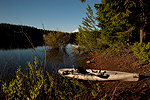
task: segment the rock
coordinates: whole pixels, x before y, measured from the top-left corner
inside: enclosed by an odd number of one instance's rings
[[[89,60],[85,63],[89,64],[91,61]]]

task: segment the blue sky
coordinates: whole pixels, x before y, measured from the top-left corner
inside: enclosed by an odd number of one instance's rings
[[[42,29],[42,26],[41,21],[43,22],[45,29],[50,30],[57,30],[65,32],[70,32],[78,28],[78,25],[82,25],[82,18],[86,17],[86,12],[87,4],[89,4],[92,8],[94,11],[95,14],[96,12],[94,6],[94,4],[96,4],[100,3],[101,0],[86,0],[86,2],[84,3],[80,3],[79,0],[0,0],[0,23],[8,23],[13,24],[20,25],[19,19],[23,25],[25,25],[35,27],[41,29]]]

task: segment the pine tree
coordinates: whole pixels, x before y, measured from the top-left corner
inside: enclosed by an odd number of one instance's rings
[[[110,44],[114,43],[115,42],[127,42],[128,40],[131,35],[131,30],[129,32],[129,30],[132,26],[132,25],[128,20],[131,13],[130,8],[131,8],[135,5],[134,2],[130,2],[129,0],[102,0],[100,4],[94,6],[97,10],[97,14],[98,28],[99,26],[102,30],[101,31],[101,39],[106,42]]]
[[[97,23],[96,19],[93,15],[93,12],[90,6],[88,4],[88,8],[86,9],[87,11],[86,13],[87,17],[85,18],[83,18],[82,24],[84,25],[82,26],[79,25],[79,34],[78,34],[76,39],[79,45],[82,46],[83,46],[87,49],[93,50],[95,51],[99,51],[100,48],[101,50],[103,46],[101,42],[100,44],[100,40],[99,36],[100,34],[98,26],[97,28]]]
[[[141,44],[144,40],[144,42],[148,42],[149,41],[150,33],[150,12],[150,1],[148,0],[101,0],[101,2],[100,4],[96,4],[95,7],[97,11],[97,15],[96,18],[92,16],[91,16],[93,12],[89,10],[91,9],[88,6],[87,13],[86,12],[87,16],[86,18],[83,18],[83,27],[79,26],[79,28],[80,34],[79,34],[77,39],[79,44],[84,46],[87,48],[92,48],[90,49],[98,48],[102,49],[101,48],[103,44],[111,46],[111,44],[123,42],[121,43],[127,43],[127,44],[135,42],[138,40],[140,40]],[[97,29],[102,29],[100,30],[95,30]],[[94,24],[97,23],[98,23],[98,25]],[[83,0],[85,1],[87,0]]]

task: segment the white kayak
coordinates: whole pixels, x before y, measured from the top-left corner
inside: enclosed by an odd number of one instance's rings
[[[70,68],[63,68],[65,69],[60,69],[59,68],[58,73],[64,77],[71,78],[75,78],[83,80],[99,81],[138,81],[139,79],[139,74],[135,73],[122,72],[118,71],[114,71],[102,70],[98,70],[92,69],[80,70],[83,72],[79,72],[79,70],[78,69]]]

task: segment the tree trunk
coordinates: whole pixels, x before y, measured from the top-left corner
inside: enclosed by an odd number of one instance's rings
[[[143,33],[143,27],[141,27],[140,30],[140,43],[144,42],[143,41],[143,35],[144,31]]]
[[[143,41],[143,32],[144,34],[143,29],[143,24],[142,26],[143,22],[143,12],[142,8],[143,4],[142,0],[140,0],[140,6],[141,10],[140,21],[141,26],[140,27],[140,43],[144,42]]]
[[[145,13],[144,5],[142,4],[144,4],[142,0],[140,0],[141,13],[140,18],[140,24],[141,22],[140,31],[140,43],[142,43],[146,38],[146,34],[147,34],[145,30],[145,27],[147,23],[147,19]]]

